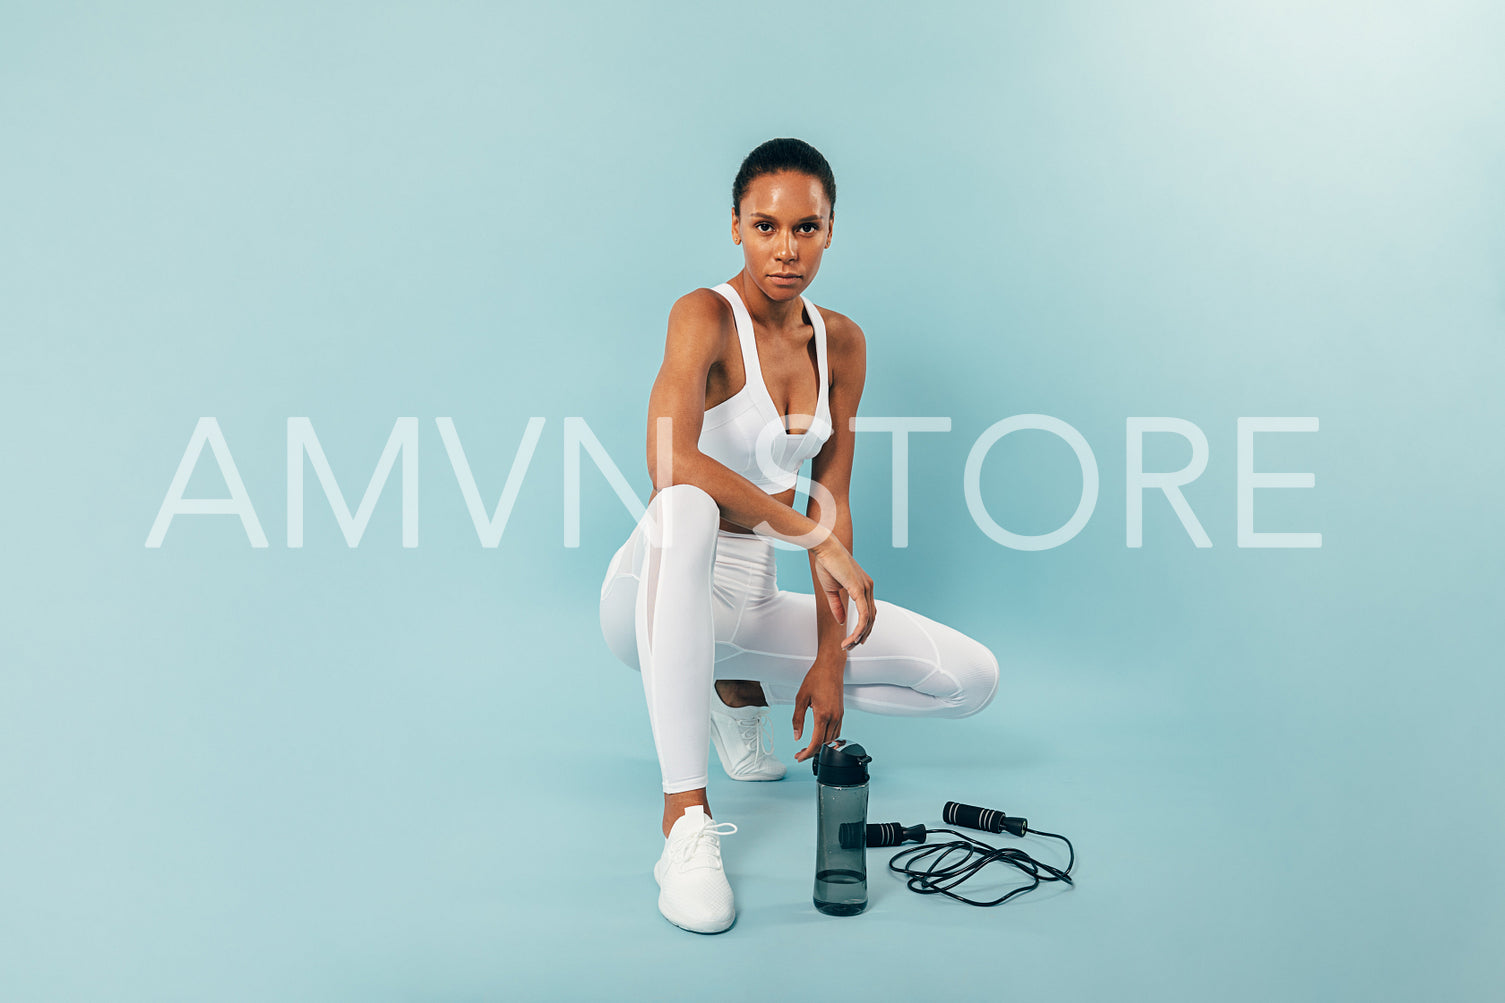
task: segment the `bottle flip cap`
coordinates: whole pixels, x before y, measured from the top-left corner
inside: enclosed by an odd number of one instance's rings
[[[873,758],[866,754],[862,746],[838,738],[822,745],[819,754],[812,762],[812,769],[820,783],[832,786],[857,786],[868,782],[869,778],[866,765]]]

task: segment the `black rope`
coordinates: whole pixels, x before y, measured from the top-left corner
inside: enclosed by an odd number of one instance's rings
[[[888,869],[907,877],[907,888],[922,894],[941,894],[973,906],[996,906],[1049,882],[1063,882],[1074,887],[1070,872],[1074,864],[1074,847],[1065,836],[1026,828],[1026,834],[1056,839],[1065,843],[1069,854],[1067,866],[1061,869],[1037,860],[1021,849],[1010,847],[996,847],[979,839],[948,829],[925,829],[927,834],[949,834],[959,838],[942,843],[924,843],[902,849],[889,858]],[[1020,886],[991,901],[980,901],[966,897],[951,890],[995,861],[1015,867],[1031,879],[1029,884]]]

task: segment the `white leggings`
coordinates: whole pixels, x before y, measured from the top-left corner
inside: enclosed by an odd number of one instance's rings
[[[612,558],[601,589],[600,618],[604,638],[616,658],[641,672],[665,794],[707,786],[710,702],[715,678],[759,680],[770,705],[791,705],[817,654],[816,596],[777,589],[774,545],[764,537],[721,530],[719,506],[707,492],[691,484],[674,484],[655,494],[634,531]],[[870,636],[847,654],[844,676],[844,707],[888,715],[962,717],[978,712],[994,698],[999,678],[998,660],[986,646],[961,632],[879,598]],[[849,599],[845,637],[856,623],[855,601]]]

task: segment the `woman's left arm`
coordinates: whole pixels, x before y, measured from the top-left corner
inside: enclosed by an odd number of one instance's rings
[[[853,542],[853,529],[849,506],[849,490],[855,442],[852,420],[856,414],[865,381],[865,338],[858,324],[843,316],[823,309],[827,331],[828,368],[833,380],[827,393],[833,433],[813,459],[810,479],[824,488],[834,509],[833,533],[851,553]],[[848,653],[840,645],[847,632],[844,626],[849,596],[820,566],[811,552],[810,565],[816,600],[817,654],[795,700],[794,736],[801,739],[806,709],[813,711],[813,728],[810,746],[795,755],[796,761],[804,761],[824,743],[839,736],[843,713],[842,680]],[[819,523],[827,518],[817,491],[812,486],[805,513]],[[842,612],[842,620],[838,620],[827,597],[834,596]]]

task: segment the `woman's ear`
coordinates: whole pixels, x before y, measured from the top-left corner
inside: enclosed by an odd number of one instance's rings
[[[733,211],[731,228],[734,244],[740,244],[740,222],[737,214]]]

